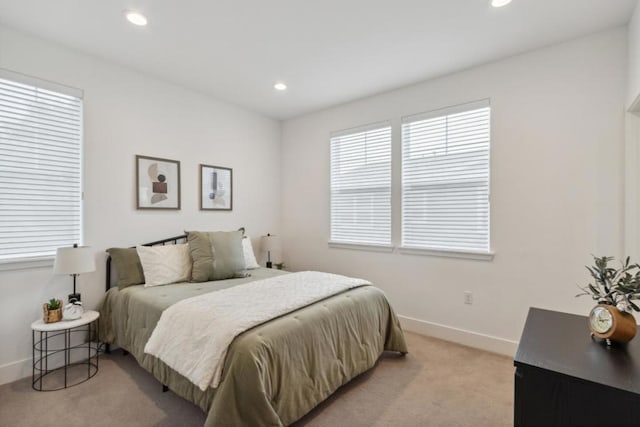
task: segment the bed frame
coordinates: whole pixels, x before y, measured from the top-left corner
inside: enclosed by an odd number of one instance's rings
[[[182,235],[168,238],[140,245],[141,246],[156,246],[170,244],[176,244],[180,241],[186,241],[188,235],[184,234]],[[112,276],[111,257],[107,253],[106,264],[106,274],[105,291],[109,291],[112,286],[111,282]],[[111,350],[110,348],[110,344],[104,343],[104,353],[110,354]],[[123,349],[123,352],[125,355],[129,353]],[[163,391],[167,391],[165,389],[166,386],[163,385]]]
[[[406,350],[406,346],[404,343],[404,339],[401,335],[401,330],[399,329],[399,325],[392,310],[389,305],[389,311],[388,315],[381,316],[380,319],[387,318],[388,316],[387,334],[387,338],[382,337],[386,349],[388,344],[390,348],[396,351]],[[186,232],[185,234],[156,241],[145,244],[141,246],[154,246],[178,244],[186,241],[187,237]],[[106,279],[105,288],[107,292],[113,287],[112,280],[116,278],[113,274],[112,269],[111,257],[107,254],[106,261]],[[275,411],[272,404],[268,401],[268,397],[266,393],[261,394],[258,390],[257,395],[256,393],[258,404],[265,412],[270,408]],[[383,299],[381,292],[367,296],[361,296],[358,300],[364,304],[368,304],[368,301],[372,301],[372,303],[378,303],[382,297]],[[225,395],[227,399],[235,399],[237,401],[241,401],[244,399],[238,399],[233,387],[223,389],[223,398],[222,402],[225,404],[229,403],[224,399]],[[343,300],[339,300],[335,302],[335,310],[344,309],[345,305],[351,304],[351,302],[345,302],[347,297]],[[308,319],[316,319],[320,318],[324,315],[322,309],[319,309],[309,315]],[[203,409],[207,415],[207,420],[216,415],[211,415],[213,406],[216,404],[212,397],[211,400],[209,409]],[[162,391],[165,392],[170,389],[163,382],[172,383],[172,379],[168,377],[159,381],[162,387]],[[340,333],[340,329],[328,331],[332,334],[329,340],[329,344],[335,341]],[[243,408],[248,411],[256,411],[253,401],[249,406],[236,405],[236,409],[240,410]],[[328,397],[318,395],[312,398],[312,403],[314,407],[316,405]],[[350,368],[352,370],[347,374],[350,380],[355,372],[363,368],[355,365]],[[353,351],[351,352],[347,352],[347,355],[361,355],[369,358],[369,353],[365,354],[364,352]],[[103,348],[106,354],[110,352],[110,346],[105,343]],[[213,410],[225,412],[225,406],[224,405]],[[185,395],[185,399],[193,403],[194,399]],[[367,331],[371,328],[371,332],[375,332],[376,326],[374,325],[367,329]],[[330,387],[339,387],[340,384],[333,382]],[[128,353],[125,348],[121,348],[125,357]],[[395,338],[390,340],[389,337],[393,333]],[[153,374],[154,378],[159,378],[163,375],[157,376]],[[302,411],[298,411],[294,414],[297,416],[301,416],[298,412]],[[367,316],[368,314],[361,312],[362,316]],[[278,418],[282,415],[276,414]],[[316,402],[317,399],[321,399],[320,401]],[[367,335],[361,335],[366,338]],[[339,314],[337,310],[335,314]],[[197,402],[196,405],[201,406]],[[222,425],[221,423],[217,423],[218,425]],[[241,368],[244,365],[240,364]],[[224,394],[225,389],[227,394]],[[320,340],[319,343],[323,340]]]

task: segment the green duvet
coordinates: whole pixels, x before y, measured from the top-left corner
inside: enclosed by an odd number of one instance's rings
[[[407,349],[399,323],[383,292],[372,286],[359,287],[328,298],[253,328],[238,336],[229,348],[220,385],[204,392],[156,358],[144,353],[144,347],[164,309],[180,300],[224,288],[285,273],[269,269],[251,270],[252,277],[200,283],[185,283],[148,288],[134,286],[119,290],[115,288],[108,291],[101,308],[101,338],[104,342],[117,345],[129,351],[142,367],[177,394],[199,405],[208,415],[205,426],[276,426],[289,425],[303,416],[342,385],[373,366],[383,351],[388,350],[406,353]]]

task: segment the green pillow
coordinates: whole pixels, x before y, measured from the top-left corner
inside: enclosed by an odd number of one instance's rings
[[[213,252],[208,233],[204,232],[187,232],[187,241],[189,245],[190,254],[193,262],[192,271],[192,281],[197,282],[202,282],[210,280],[213,280]]]
[[[109,248],[107,251],[111,257],[112,263],[117,273],[117,287],[121,290],[129,286],[143,284],[145,283],[144,273],[142,267],[136,248]]]
[[[219,280],[237,277],[245,277],[245,263],[242,242],[243,233],[240,231],[222,232],[187,232],[187,238],[193,263],[192,272],[192,281],[196,282],[200,282],[212,280]]]
[[[245,262],[242,242],[243,236],[243,232],[239,230],[230,232],[213,232],[209,233],[213,255],[213,280],[218,280],[244,276]]]

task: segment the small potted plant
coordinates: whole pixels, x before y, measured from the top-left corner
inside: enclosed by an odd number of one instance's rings
[[[631,312],[633,311],[640,312],[640,307],[632,301],[640,299],[640,264],[631,264],[628,256],[618,269],[608,266],[613,257],[594,257],[594,266],[586,267],[594,281],[581,288],[583,292],[575,297],[588,295],[599,304],[592,309],[589,318],[589,323],[592,335],[606,340],[609,345],[611,341],[628,342],[636,335],[636,322]]]
[[[62,301],[58,299],[52,298],[48,302],[43,304],[43,321],[46,323],[52,323],[60,321],[62,318]]]

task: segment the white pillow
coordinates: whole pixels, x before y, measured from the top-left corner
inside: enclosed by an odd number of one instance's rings
[[[148,247],[144,246],[137,246],[136,248],[143,269],[145,280],[145,287],[149,287],[174,283],[189,281],[191,274],[192,263],[188,244],[175,244],[177,245],[155,246]]]
[[[261,267],[257,262],[252,246],[250,238],[246,237],[242,239],[242,243],[245,262],[245,269],[256,269]]]

